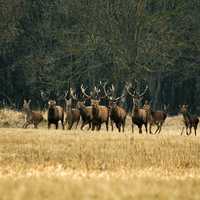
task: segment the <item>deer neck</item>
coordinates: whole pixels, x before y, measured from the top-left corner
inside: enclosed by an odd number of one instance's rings
[[[99,112],[99,107],[95,107],[97,108],[92,108],[92,112],[93,116],[98,116]]]
[[[72,106],[69,106],[69,104],[66,108],[66,112],[71,112],[72,110]]]
[[[26,119],[28,119],[32,117],[32,112],[30,108],[26,110],[25,111]]]
[[[191,118],[189,112],[184,112],[183,115],[184,120],[190,120]]]

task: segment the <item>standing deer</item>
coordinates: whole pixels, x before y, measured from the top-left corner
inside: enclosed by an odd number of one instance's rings
[[[148,101],[145,101],[144,107],[142,108],[146,110],[148,114],[149,128],[149,133],[152,134],[152,126],[155,125],[157,126],[157,128],[155,132],[154,133],[154,134],[158,133],[159,134],[161,132],[162,126],[165,121],[165,120],[167,117],[167,112],[165,111],[153,111],[151,107],[148,103]]]
[[[132,116],[132,133],[134,130],[134,124],[136,124],[137,125],[139,129],[139,133],[142,133],[142,125],[146,126],[145,127],[146,133],[148,132],[147,128],[148,124],[148,112],[144,109],[139,107],[141,101],[143,97],[147,91],[148,89],[148,88],[147,84],[143,92],[139,94],[136,91],[137,84],[135,81],[135,85],[133,89],[132,87],[132,91],[131,89],[132,85],[126,85],[126,88],[128,93],[132,98],[133,103]]]
[[[113,85],[111,87],[109,91],[109,93],[106,89],[106,84],[108,83],[105,83],[103,88],[104,90],[104,92],[109,101],[110,116],[112,132],[113,130],[113,124],[114,122],[119,132],[121,132],[121,126],[122,128],[123,133],[124,131],[126,120],[126,118],[127,114],[124,108],[123,108],[117,104],[120,99],[124,97],[124,95],[120,96],[121,97],[114,98],[115,88]]]
[[[188,105],[182,105],[180,108],[180,112],[181,112],[183,116],[183,120],[185,127],[182,128],[181,135],[183,134],[184,129],[186,129],[186,135],[190,135],[192,130],[192,126],[194,129],[195,135],[196,137],[196,131],[198,126],[199,120],[197,116],[193,116],[189,113],[188,109]],[[188,127],[189,129],[189,134],[188,131]]]
[[[95,98],[99,98],[99,94],[100,90],[98,90],[96,86],[94,89],[94,93],[92,93],[96,95],[91,96],[87,95],[85,91],[87,90],[81,84],[81,90],[83,94],[86,98],[91,98],[92,114],[92,130],[95,130],[95,126],[97,130],[99,130],[101,129],[101,125],[104,123],[106,124],[106,128],[108,132],[109,115],[109,112],[107,107],[105,106],[100,106],[99,104],[100,100],[94,100]]]
[[[79,101],[77,105],[80,112],[80,113],[82,120],[81,130],[83,130],[84,126],[88,124],[89,124],[88,130],[90,130],[92,122],[93,117],[92,114],[92,106],[85,106],[84,102],[83,101]]]
[[[55,124],[56,128],[57,129],[58,129],[58,125],[59,121],[61,121],[63,130],[64,130],[64,109],[60,106],[56,105],[56,101],[52,100],[51,99],[48,103],[48,129],[50,129],[51,124]]]
[[[73,126],[74,123],[76,123],[76,129],[78,125],[80,120],[80,110],[76,108],[72,108],[77,106],[77,101],[78,103],[77,97],[74,93],[73,89],[71,88],[70,87],[70,91],[68,91],[65,95],[66,112],[66,118],[65,120],[68,126],[68,130],[71,130]],[[69,96],[68,94],[69,92]]]
[[[39,112],[32,111],[30,107],[31,100],[28,101],[28,103],[25,99],[23,105],[23,110],[25,114],[25,123],[23,124],[23,128],[27,128],[30,124],[33,124],[35,129],[36,128],[37,128],[39,123],[43,120],[43,115]]]

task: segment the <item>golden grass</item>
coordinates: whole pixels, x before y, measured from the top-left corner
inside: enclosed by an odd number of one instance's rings
[[[0,199],[14,199],[18,200],[33,199],[102,199],[194,199],[200,199],[200,144],[199,137],[191,136],[180,136],[181,124],[181,117],[174,117],[168,118],[160,135],[138,134],[138,130],[136,127],[134,135],[130,131],[130,123],[128,123],[125,134],[116,132],[107,132],[104,130],[100,132],[82,131],[78,130],[66,131],[52,129],[48,131],[45,123],[40,126],[43,128],[36,130],[32,129],[8,128],[0,128]]]

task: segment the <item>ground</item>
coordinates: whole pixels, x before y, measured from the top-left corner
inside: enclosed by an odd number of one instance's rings
[[[199,136],[180,136],[182,124],[181,117],[174,117],[168,118],[160,135],[151,135],[144,133],[140,135],[136,127],[133,135],[130,131],[130,124],[127,125],[125,134],[116,132],[107,132],[104,130],[100,132],[91,132],[76,130],[68,131],[56,130],[52,129],[48,131],[45,123],[37,130],[30,128],[26,130],[19,128],[0,128],[0,199],[4,200],[14,199],[18,200],[35,199],[78,199],[142,199],[200,199],[200,143]]]

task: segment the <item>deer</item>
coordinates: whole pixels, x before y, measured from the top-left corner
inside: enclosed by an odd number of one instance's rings
[[[27,128],[30,124],[33,124],[34,126],[34,128],[38,128],[38,124],[42,122],[43,118],[43,115],[39,112],[32,111],[30,107],[31,100],[28,100],[28,101],[24,99],[23,108],[23,110],[25,114],[25,123],[23,124],[23,128]]]
[[[93,96],[88,96],[90,95],[86,94],[86,87],[85,89],[82,83],[81,87],[82,95],[83,93],[84,97],[89,98],[91,99],[92,113],[92,131],[96,130],[95,129],[95,128],[99,131],[101,128],[101,126],[104,122],[106,125],[106,129],[108,132],[109,116],[109,112],[107,107],[99,105],[100,101],[99,99],[95,99],[95,98],[99,98],[98,96],[100,92],[100,91],[95,85],[94,90]]]
[[[133,103],[132,116],[132,134],[134,131],[134,124],[138,125],[140,135],[142,132],[142,127],[144,124],[145,128],[147,134],[148,132],[148,128],[147,130],[148,124],[148,112],[144,109],[139,107],[141,101],[146,93],[148,89],[148,85],[147,84],[143,92],[140,93],[140,94],[136,92],[137,84],[136,80],[133,88],[131,84],[126,84],[126,88],[127,92],[132,98]]]
[[[71,87],[70,90],[65,93],[65,97],[66,111],[66,116],[65,120],[67,125],[68,125],[68,130],[71,130],[75,122],[76,126],[76,130],[77,129],[80,119],[80,110],[76,108],[72,108],[77,106],[78,99],[73,89]]]
[[[167,117],[167,112],[165,108],[165,111],[158,111],[160,110],[156,111],[152,110],[151,106],[150,105],[146,99],[144,106],[142,106],[144,107],[142,108],[146,110],[148,114],[149,128],[149,133],[152,134],[160,133],[162,128],[163,124],[165,121]],[[152,132],[152,126],[154,125],[158,126],[157,127],[156,131],[153,133]]]
[[[56,101],[54,100],[49,100],[48,103],[48,129],[50,129],[51,124],[55,124],[56,128],[57,130],[58,128],[58,124],[60,120],[61,122],[63,131],[64,129],[64,109],[60,106],[56,105]]]
[[[119,97],[115,98],[114,99],[115,88],[113,84],[112,84],[110,89],[108,90],[110,91],[106,90],[107,81],[103,87],[105,96],[106,96],[109,102],[109,109],[111,124],[112,132],[113,130],[113,124],[115,123],[116,126],[119,132],[121,132],[121,128],[122,126],[122,131],[124,132],[126,121],[127,114],[125,110],[125,109],[118,105],[118,101],[122,99],[125,96],[123,95]]]
[[[80,113],[82,120],[81,130],[83,130],[84,126],[88,124],[89,125],[88,130],[92,129],[91,128],[92,121],[93,117],[92,112],[92,106],[85,106],[85,102],[83,101],[78,101],[77,106],[80,112]]]
[[[189,106],[184,104],[185,105],[180,106],[180,112],[182,113],[183,117],[183,121],[185,126],[182,128],[181,135],[183,134],[184,129],[186,129],[186,135],[190,135],[192,131],[192,126],[194,129],[195,136],[197,135],[196,133],[199,121],[198,117],[196,116],[192,116],[189,111],[189,109],[188,111]],[[188,127],[189,129],[189,134],[188,131]]]

